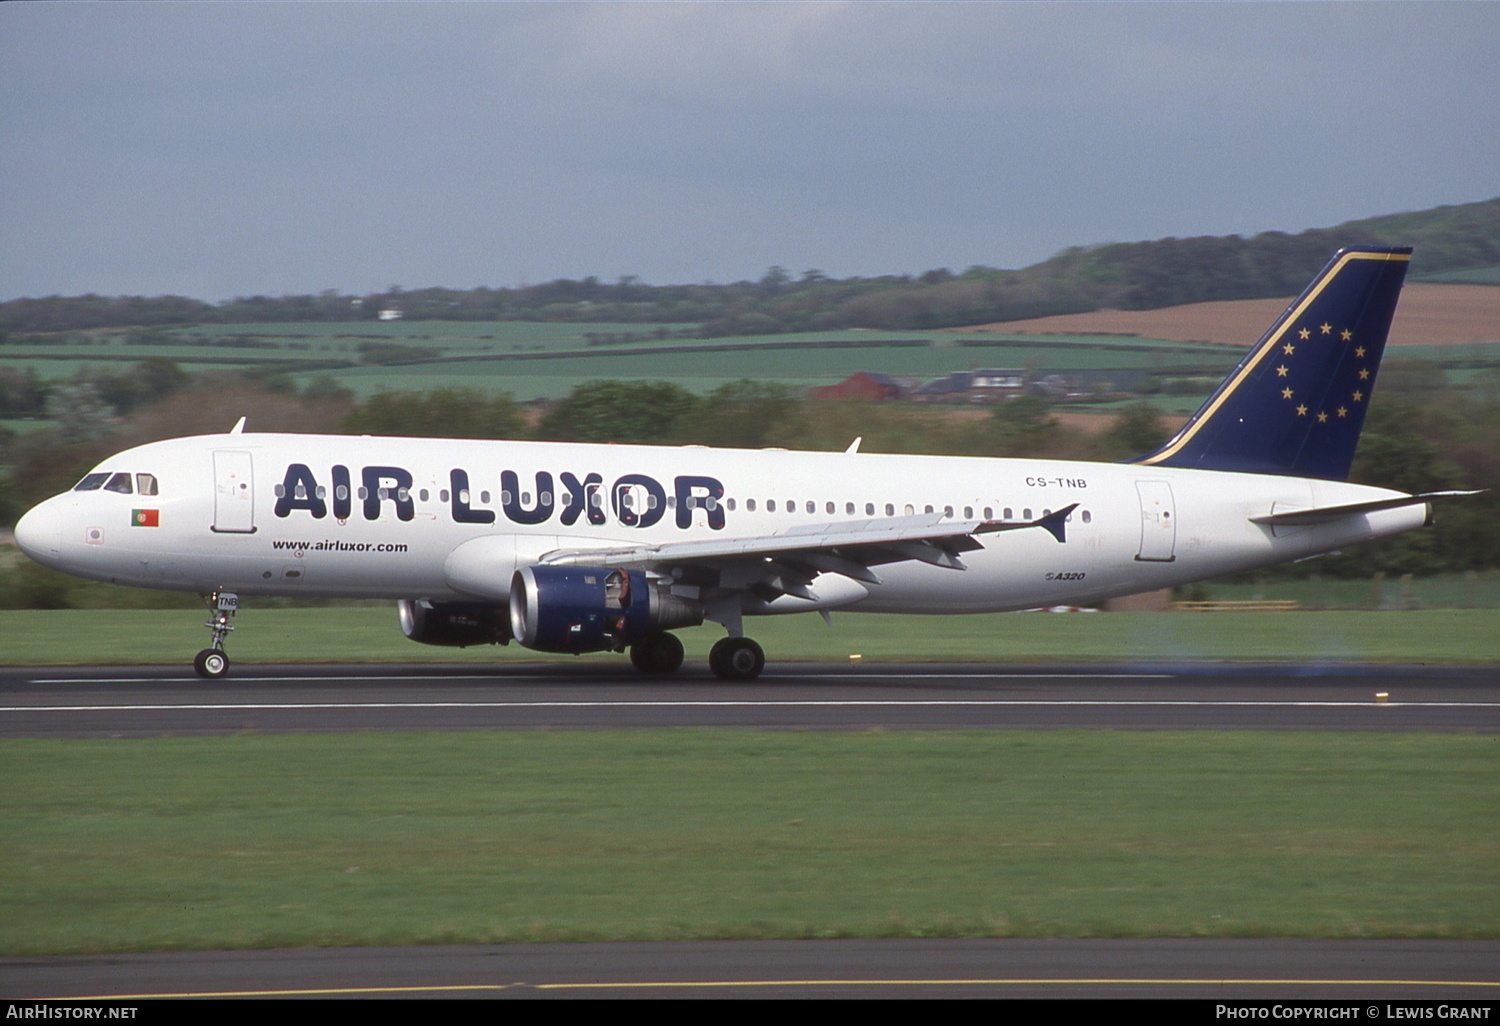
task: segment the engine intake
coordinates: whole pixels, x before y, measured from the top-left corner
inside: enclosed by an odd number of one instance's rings
[[[609,650],[620,651],[652,633],[701,624],[705,616],[700,603],[671,594],[667,586],[652,581],[642,572],[606,568],[539,566],[525,566],[513,574],[510,598],[510,627],[513,635],[522,645],[539,651],[577,653]]]
[[[402,630],[407,638],[421,643],[438,646],[461,647],[484,644],[507,644],[511,637],[504,606],[488,603],[466,602],[433,603],[424,599],[398,601],[398,613]]]

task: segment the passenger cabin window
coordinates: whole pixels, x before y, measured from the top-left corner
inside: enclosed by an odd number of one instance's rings
[[[125,494],[132,494],[133,490],[130,473],[114,473],[104,485],[104,490]]]
[[[109,477],[109,473],[90,473],[75,486],[74,491],[91,491],[100,489]]]
[[[139,494],[145,496],[156,496],[158,493],[158,483],[156,478],[153,474],[147,473],[136,473],[136,489]]]

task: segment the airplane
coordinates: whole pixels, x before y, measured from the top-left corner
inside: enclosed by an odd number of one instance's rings
[[[1434,500],[1460,492],[1408,494],[1346,481],[1412,249],[1341,249],[1178,432],[1154,452],[1124,463],[869,454],[855,442],[843,453],[247,432],[244,417],[228,433],[152,442],[103,460],[72,489],[32,508],[15,526],[15,542],[31,559],[71,574],[118,584],[198,592],[210,607],[210,643],[193,661],[198,675],[218,679],[230,670],[225,644],[241,594],[396,599],[402,632],[414,641],[447,647],[510,642],[553,653],[624,652],[646,674],[673,674],[685,660],[677,629],[714,621],[727,631],[708,653],[711,671],[726,681],[755,679],[764,668],[765,652],[743,631],[746,617],[804,612],[975,613],[1087,604],[1308,557],[1426,525]]]

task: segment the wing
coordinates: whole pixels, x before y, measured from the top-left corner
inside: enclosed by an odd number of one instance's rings
[[[1060,543],[1065,542],[1065,524],[1077,503],[1029,521],[953,521],[939,513],[796,526],[770,535],[722,539],[718,538],[626,547],[561,549],[543,555],[542,564],[639,569],[666,576],[691,587],[706,588],[721,593],[751,591],[768,601],[781,594],[818,601],[810,586],[820,574],[831,573],[869,584],[882,583],[873,567],[912,560],[961,571],[965,569],[960,554],[981,548],[980,535],[1031,528],[1043,528]]]

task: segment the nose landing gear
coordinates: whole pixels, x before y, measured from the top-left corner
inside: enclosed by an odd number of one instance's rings
[[[213,679],[225,676],[229,668],[229,660],[223,648],[224,641],[229,632],[234,629],[231,620],[237,610],[238,598],[234,592],[215,592],[203,597],[210,610],[211,619],[204,624],[211,632],[210,647],[200,651],[195,657],[193,663],[195,671],[200,677]]]

